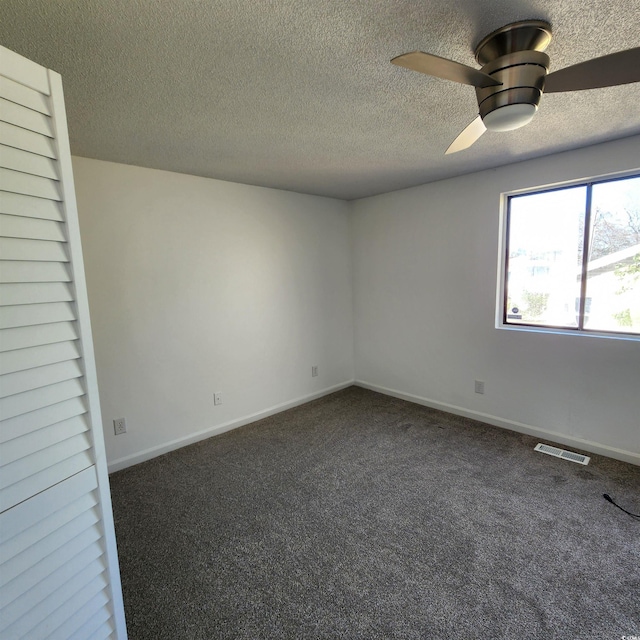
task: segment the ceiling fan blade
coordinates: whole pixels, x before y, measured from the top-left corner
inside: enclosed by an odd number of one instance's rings
[[[551,73],[546,77],[544,89],[544,93],[572,91],[621,85],[640,81],[640,47],[603,56],[570,66]]]
[[[461,132],[449,147],[445,153],[446,155],[466,149],[475,143],[482,135],[487,130],[480,116],[478,116]]]
[[[415,71],[460,83],[480,87],[498,86],[502,83],[477,69],[448,59],[419,51],[414,51],[393,58],[390,63]]]

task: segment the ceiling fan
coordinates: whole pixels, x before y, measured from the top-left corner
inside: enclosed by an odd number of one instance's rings
[[[519,128],[529,123],[534,117],[543,92],[561,92],[615,86],[640,81],[640,47],[626,50],[585,61],[548,74],[549,56],[544,52],[551,40],[551,25],[541,20],[528,20],[509,24],[487,35],[476,47],[475,56],[481,70],[451,60],[419,51],[404,54],[391,59],[393,64],[412,70],[475,87],[479,111],[478,117],[462,131],[445,152],[449,154],[468,148],[486,131],[507,131]]]

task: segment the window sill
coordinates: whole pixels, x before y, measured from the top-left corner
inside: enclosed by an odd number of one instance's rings
[[[640,342],[640,335],[591,331],[582,331],[567,329],[544,327],[539,327],[527,325],[520,325],[497,323],[495,329],[525,333],[560,335],[587,338],[591,338],[621,340],[635,342]]]

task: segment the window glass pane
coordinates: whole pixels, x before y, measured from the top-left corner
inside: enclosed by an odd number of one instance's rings
[[[505,318],[507,323],[551,326],[572,328],[578,326],[577,318],[579,307],[583,236],[587,187],[580,186],[555,191],[519,196],[510,198],[506,302]]]
[[[589,256],[587,267],[587,289],[586,293],[585,328],[596,330],[617,331],[640,334],[640,177],[626,179],[593,185]]]

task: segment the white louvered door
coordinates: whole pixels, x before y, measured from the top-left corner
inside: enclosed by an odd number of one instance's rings
[[[85,283],[67,129],[60,76],[0,46],[0,639],[50,639],[126,638],[126,634]]]

